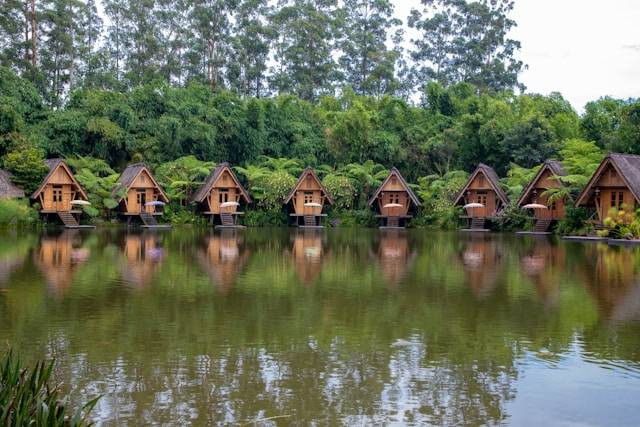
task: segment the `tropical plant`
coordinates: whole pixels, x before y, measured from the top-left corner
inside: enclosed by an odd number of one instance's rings
[[[206,162],[199,160],[194,156],[185,156],[172,161],[161,164],[155,171],[155,175],[159,183],[165,190],[170,200],[184,206],[187,205],[193,193],[201,186],[216,165],[212,162]]]
[[[73,414],[63,400],[60,393],[60,384],[52,384],[52,375],[54,367],[54,361],[38,361],[32,369],[23,368],[19,359],[9,350],[0,363],[0,421],[7,426],[48,426],[55,427],[60,426],[79,427],[93,425],[88,416],[96,404],[99,398],[92,399]]]
[[[322,182],[324,186],[334,199],[336,207],[343,210],[351,209],[354,204],[354,200],[358,194],[351,180],[347,177],[332,173],[325,175]]]

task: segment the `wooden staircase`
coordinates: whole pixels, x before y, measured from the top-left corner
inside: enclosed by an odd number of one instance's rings
[[[226,226],[231,226],[235,225],[235,223],[233,215],[229,213],[221,213],[220,216],[221,221],[221,225]]]
[[[69,212],[57,212],[58,216],[65,226],[66,227],[72,228],[76,228],[80,225],[79,224],[73,215]]]
[[[310,227],[313,226],[317,226],[316,217],[313,215],[304,215],[304,226]]]
[[[144,225],[149,226],[157,226],[158,224],[154,216],[150,214],[145,212],[141,212],[140,214],[140,218]]]
[[[478,217],[474,217],[472,220],[470,229],[475,230],[480,230],[485,229],[485,218]]]
[[[387,217],[386,224],[387,227],[399,227],[400,225],[400,221],[399,217],[391,216],[389,217]]]
[[[534,227],[534,232],[538,232],[540,233],[547,232],[550,226],[552,221],[549,219],[538,219],[535,224]]]

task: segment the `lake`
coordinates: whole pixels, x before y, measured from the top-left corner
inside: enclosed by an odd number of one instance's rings
[[[170,231],[80,230],[39,232],[5,232],[0,235],[0,343],[17,349],[25,361],[56,357],[56,379],[63,382],[73,405],[103,395],[92,415],[105,425],[248,423],[261,419],[260,425],[313,424],[386,424],[639,425],[640,417],[640,250],[504,234],[476,235],[422,231],[252,229],[236,232],[178,228]]]

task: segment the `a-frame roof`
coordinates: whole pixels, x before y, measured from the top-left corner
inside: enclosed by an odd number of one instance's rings
[[[87,200],[88,198],[85,192],[64,160],[60,158],[53,159],[49,159],[45,160],[45,163],[49,169],[48,173],[43,180],[40,186],[34,192],[31,196],[32,199],[36,199],[44,189],[46,185],[49,181],[55,172],[59,167],[62,167],[68,175],[76,187],[77,187],[80,194],[84,200]]]
[[[523,191],[517,203],[518,206],[522,205],[527,199],[529,195],[534,188],[536,184],[542,177],[545,171],[549,171],[558,179],[561,177],[568,175],[559,161],[555,160],[546,160],[533,179],[529,182],[527,186]]]
[[[121,189],[128,191],[137,178],[143,171],[147,173],[156,188],[159,192],[164,202],[168,203],[169,201],[168,197],[147,166],[143,163],[136,163],[130,165],[123,171],[118,180],[112,194],[119,203],[125,196],[119,196]]]
[[[392,177],[395,176],[397,177],[412,201],[417,206],[421,205],[419,200],[411,189],[406,181],[402,175],[397,168],[393,167],[388,175],[383,182],[369,200],[367,205],[371,206],[376,200],[379,195],[383,190],[385,186]]]
[[[307,175],[311,175],[318,183],[320,188],[330,205],[334,205],[334,202],[331,195],[326,189],[313,169],[309,166],[307,166],[302,173],[299,178],[297,182],[285,200],[285,204],[289,202],[295,194],[297,190],[303,182]]]
[[[637,155],[612,153],[606,156],[598,167],[585,187],[576,200],[576,206],[580,206],[587,202],[598,180],[609,164],[613,166],[616,170],[634,196],[636,201],[640,202],[640,156]]]
[[[459,192],[454,200],[454,205],[457,205],[463,197],[468,188],[478,174],[482,173],[486,177],[492,188],[496,193],[498,197],[505,205],[509,203],[509,199],[504,191],[500,186],[499,179],[495,171],[489,166],[485,164],[480,163]]]
[[[192,202],[201,203],[211,191],[218,178],[221,176],[224,171],[228,171],[233,180],[240,190],[241,194],[245,199],[246,203],[251,203],[251,198],[239,181],[236,175],[228,163],[225,162],[220,164],[215,168],[211,172],[203,184],[192,197]]]
[[[11,180],[11,175],[8,171],[0,169],[0,198],[21,198],[25,196],[25,194],[23,190],[15,185]]]

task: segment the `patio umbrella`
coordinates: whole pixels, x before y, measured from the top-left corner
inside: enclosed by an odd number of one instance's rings
[[[394,203],[384,204],[383,208],[390,208],[403,207],[403,205],[402,204]]]
[[[548,209],[548,207],[544,205],[535,203],[530,203],[532,204],[528,204],[521,207],[524,209]]]
[[[91,205],[92,204],[88,201],[84,200],[73,200],[70,202],[72,205],[85,206]]]
[[[307,207],[322,207],[322,205],[318,203],[312,202],[308,202],[310,203],[305,203],[304,206]]]
[[[485,207],[485,205],[480,203],[469,203],[465,205],[462,207],[466,209],[469,208],[481,208]]]
[[[224,202],[220,204],[221,209],[222,208],[234,206],[238,206],[241,205],[237,202],[233,201],[227,201],[229,202]]]
[[[157,201],[153,201],[147,202],[146,201],[145,206],[164,206],[165,204],[164,202],[156,200]]]

